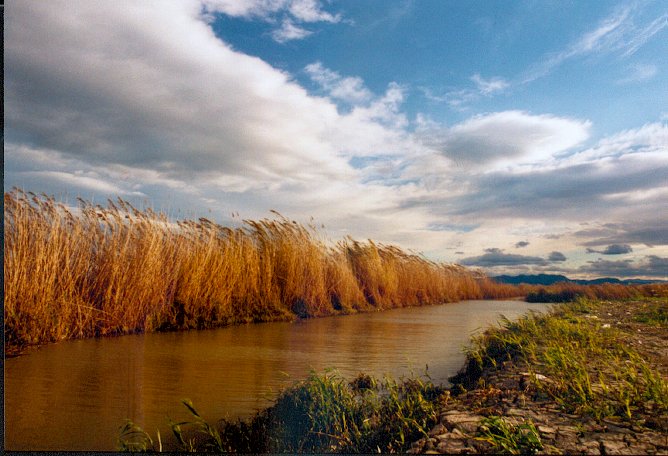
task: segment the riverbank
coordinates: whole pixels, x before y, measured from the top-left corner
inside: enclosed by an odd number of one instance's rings
[[[400,381],[390,379],[378,380],[363,374],[349,382],[333,373],[315,374],[282,392],[271,407],[261,411],[248,421],[220,421],[217,426],[207,424],[190,403],[191,420],[175,429],[184,450],[239,452],[393,452],[467,454],[473,453],[618,454],[665,454],[668,449],[668,300],[664,297],[622,301],[594,301],[584,299],[556,306],[549,314],[531,314],[516,321],[507,321],[476,338],[468,353],[466,368],[451,379],[453,386],[446,390],[423,378],[411,378]],[[130,424],[122,432],[120,443],[124,449],[161,451],[162,443]]]
[[[468,355],[468,365],[453,381],[450,397],[439,411],[439,421],[425,437],[412,444],[410,453],[447,454],[493,453],[499,452],[561,454],[668,454],[668,298],[647,299],[625,301],[582,301],[558,306],[551,316],[530,316],[488,331],[476,340]]]
[[[4,303],[5,355],[16,354],[27,347],[65,340],[158,331],[214,328],[239,323],[287,320],[453,302],[468,299],[495,299],[521,295],[514,286],[497,284],[475,272],[457,265],[430,261],[423,256],[369,240],[360,242],[348,237],[336,242],[326,240],[314,225],[303,225],[275,213],[273,219],[235,221],[230,228],[203,218],[196,220],[173,220],[150,209],[141,210],[120,199],[103,207],[80,199],[77,208],[68,207],[52,198],[16,190],[4,194]]]

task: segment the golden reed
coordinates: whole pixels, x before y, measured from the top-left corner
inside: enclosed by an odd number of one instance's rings
[[[4,195],[4,264],[5,334],[6,352],[17,351],[22,347],[67,339],[158,330],[214,327],[240,322],[277,320],[449,302],[465,299],[500,298],[520,295],[516,287],[497,284],[460,266],[433,262],[395,247],[347,238],[333,245],[320,240],[314,226],[307,227],[276,214],[276,218],[244,222],[241,228],[224,227],[206,219],[171,222],[164,214],[139,209],[120,199],[103,207],[81,200],[77,209],[69,209],[52,198],[15,189]]]

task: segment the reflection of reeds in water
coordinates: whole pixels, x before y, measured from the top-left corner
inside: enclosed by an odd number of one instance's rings
[[[138,209],[120,199],[103,207],[79,200],[79,210],[73,211],[51,198],[15,190],[4,195],[4,251],[5,335],[8,348],[66,339],[158,329],[212,327],[236,322],[284,319],[445,302],[469,298],[504,297],[517,294],[515,287],[497,285],[477,277],[462,267],[432,262],[418,255],[407,253],[396,247],[345,239],[332,246],[320,240],[316,229],[281,217],[245,222],[242,228],[230,229],[205,219],[170,222],[164,214]]]

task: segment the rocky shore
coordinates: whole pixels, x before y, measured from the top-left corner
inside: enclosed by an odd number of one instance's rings
[[[412,444],[409,453],[439,454],[519,453],[612,455],[617,454],[668,454],[668,415],[664,404],[655,404],[651,398],[640,406],[627,405],[629,413],[625,415],[612,412],[598,416],[586,408],[564,403],[554,392],[561,376],[540,363],[533,364],[520,357],[510,358],[479,369],[472,368],[472,364],[453,379],[454,385],[439,414],[439,422],[426,437]],[[662,319],[667,315],[668,301],[664,298],[629,302],[601,302],[576,316],[565,316],[577,322],[583,331],[614,331],[613,335],[619,344],[636,352],[658,373],[660,393],[665,395],[668,376],[668,328]],[[619,393],[614,387],[622,381],[619,374],[620,366],[591,359],[592,377],[592,390],[602,398]],[[652,313],[659,316],[658,321],[642,317]],[[606,387],[605,396],[599,390]]]

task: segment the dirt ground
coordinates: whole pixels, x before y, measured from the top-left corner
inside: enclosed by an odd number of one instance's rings
[[[410,453],[443,454],[474,454],[499,452],[498,448],[480,438],[480,419],[491,416],[500,416],[505,422],[518,425],[530,421],[538,432],[542,446],[538,454],[668,454],[668,414],[643,412],[629,420],[610,418],[597,420],[592,417],[566,413],[557,403],[536,394],[526,368],[507,361],[502,368],[483,372],[479,386],[464,393],[450,398],[441,410],[439,422],[425,438],[413,443]],[[668,328],[664,325],[652,325],[634,320],[657,301],[639,300],[635,301],[603,301],[586,318],[597,319],[601,324],[618,328],[624,344],[632,347],[660,372],[665,381],[668,377]],[[668,300],[663,299],[659,305],[668,306]]]

